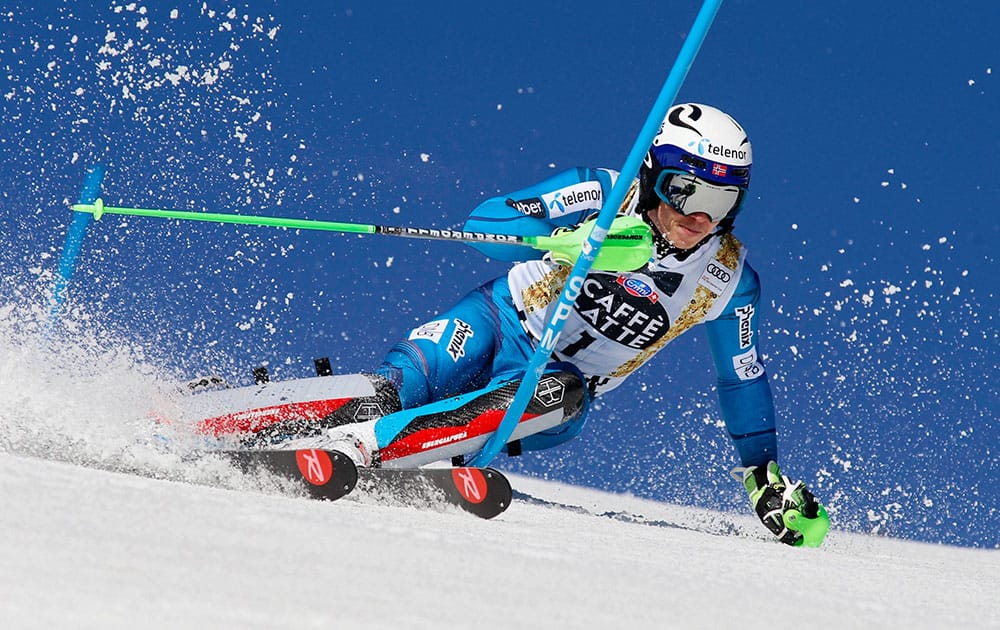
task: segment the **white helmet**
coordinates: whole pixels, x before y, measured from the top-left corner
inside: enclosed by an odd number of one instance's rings
[[[662,199],[684,215],[702,211],[716,221],[727,219],[730,224],[740,210],[749,185],[752,162],[752,148],[745,131],[732,117],[711,106],[691,103],[674,105],[668,112],[646,156],[640,171],[640,208],[645,211],[656,207]]]

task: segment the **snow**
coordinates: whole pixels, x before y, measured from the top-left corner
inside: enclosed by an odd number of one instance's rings
[[[296,259],[285,233],[208,232],[114,221],[92,229],[59,325],[75,343],[48,348],[47,311],[25,318],[24,305],[46,299],[82,168],[109,157],[108,192],[137,205],[249,211],[281,206],[315,216],[332,210],[355,221],[388,204],[393,215],[454,225],[483,193],[566,163],[566,158],[613,166],[595,144],[574,146],[581,115],[604,140],[635,131],[592,116],[622,102],[644,103],[648,83],[625,80],[606,102],[586,98],[587,111],[565,112],[566,91],[525,85],[503,105],[503,127],[477,113],[532,77],[462,72],[429,93],[439,76],[386,74],[384,67],[430,68],[449,56],[466,60],[467,42],[441,33],[477,34],[444,14],[417,41],[429,56],[398,66],[399,51],[378,42],[413,40],[408,20],[355,11],[305,13],[299,8],[258,15],[199,5],[158,10],[116,1],[93,15],[79,7],[6,12],[5,164],[11,237],[0,267],[0,628],[313,627],[617,627],[750,628],[792,623],[814,627],[1000,627],[997,609],[996,304],[990,224],[979,210],[996,196],[980,168],[953,172],[948,186],[917,190],[970,148],[948,140],[989,134],[992,68],[977,60],[994,40],[957,13],[934,25],[936,39],[968,43],[936,75],[943,88],[932,95],[921,82],[890,86],[877,64],[859,75],[851,94],[882,112],[838,126],[843,100],[827,99],[819,116],[804,84],[791,82],[781,127],[771,127],[775,85],[733,104],[756,126],[761,148],[779,153],[835,136],[868,152],[833,151],[855,209],[832,205],[828,178],[762,176],[755,206],[799,236],[763,239],[750,214],[742,224],[770,291],[771,358],[789,470],[804,475],[832,511],[835,530],[820,550],[788,549],[771,541],[750,514],[706,511],[518,477],[514,487],[549,504],[520,501],[496,521],[387,506],[363,497],[325,505],[279,494],[268,483],[175,460],[142,446],[143,419],[167,380],[147,366],[171,363],[187,378],[192,364],[243,375],[249,357],[266,365],[298,365],[313,352],[331,352],[352,370],[368,368],[402,329],[445,305],[430,283],[414,292],[412,265],[478,274],[479,258],[463,267],[386,240],[312,242],[296,233]],[[539,469],[580,480],[601,462],[597,480],[654,496],[689,492],[689,501],[716,506],[730,481],[713,481],[730,448],[696,425],[719,427],[700,390],[674,373],[669,394],[661,393],[659,375],[634,386],[644,394],[615,416],[612,401],[595,421],[616,427],[608,446],[584,442]],[[810,21],[808,42],[774,40],[821,78],[852,64],[843,29]],[[893,67],[929,69],[913,36],[883,46]],[[539,75],[562,76],[545,38],[520,38]],[[977,546],[977,550],[846,533],[847,529]],[[713,73],[693,73],[686,85],[692,95],[711,85]],[[436,111],[401,107],[400,94],[424,98]],[[927,128],[927,112],[955,112],[964,113]],[[937,207],[961,207],[942,228]],[[918,129],[919,148],[893,132]],[[337,265],[310,266],[328,248]],[[610,39],[598,57],[622,58]],[[472,114],[479,127],[454,131]],[[475,160],[463,158],[458,145],[476,149]],[[671,413],[685,421],[659,428]],[[659,424],[642,413],[656,406]]]
[[[390,506],[367,496],[326,503],[249,487],[157,479],[10,454],[0,454],[0,558],[0,616],[6,628],[437,628],[469,624],[481,628],[607,628],[611,627],[770,628],[784,620],[814,628],[861,628],[879,624],[911,628],[1000,627],[1000,614],[993,595],[1000,578],[996,552],[931,545],[833,531],[820,549],[794,549],[773,542],[749,515],[719,513],[658,503],[515,476],[514,488],[541,501],[519,500],[495,520],[484,521],[463,513]]]

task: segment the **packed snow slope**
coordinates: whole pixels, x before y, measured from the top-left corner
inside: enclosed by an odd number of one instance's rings
[[[329,357],[340,375],[372,370],[392,344],[507,267],[452,243],[113,217],[89,223],[60,307],[53,309],[81,185],[95,163],[107,168],[100,194],[110,204],[376,224],[459,228],[474,205],[578,165],[620,168],[701,4],[694,0],[615,6],[596,1],[541,5],[535,0],[480,3],[385,1],[354,4],[223,0],[180,2],[34,0],[0,11],[0,94],[0,455],[51,460],[206,487],[239,488],[228,472],[195,469],[157,451],[147,415],[169,401],[171,384],[209,371],[246,385],[253,367],[265,364],[276,379],[306,376],[315,357]],[[790,10],[745,0],[726,1],[678,97],[717,105],[741,120],[754,144],[754,182],[735,229],[762,280],[760,343],[778,410],[780,460],[786,472],[807,482],[828,507],[838,536],[849,532],[992,550],[1000,544],[1000,378],[1000,296],[996,280],[1000,181],[988,166],[1000,163],[995,0],[954,3],[946,13],[932,0],[909,0],[903,13],[891,3],[803,1]],[[746,515],[746,493],[727,476],[736,458],[719,413],[709,349],[702,331],[691,331],[595,405],[585,432],[564,447],[497,463],[509,473],[718,512]],[[800,572],[785,580],[729,560],[717,581],[807,584],[817,593],[826,588],[827,572]],[[598,567],[532,592],[574,588],[582,596],[607,574]],[[232,572],[250,607],[274,586]],[[692,582],[661,579],[653,603]],[[495,601],[521,605],[504,595],[523,579],[492,585]],[[4,525],[24,504],[0,500]],[[295,550],[309,544],[294,535],[272,544]],[[484,563],[469,558],[462,574],[482,574]],[[808,611],[775,595],[773,609]],[[967,584],[941,580],[939,597]],[[160,584],[145,604],[171,593]],[[773,618],[750,608],[744,618]]]
[[[182,395],[151,355],[94,322],[79,328],[72,341],[38,330],[38,312],[7,307],[0,312],[0,521],[0,624],[5,630],[27,628],[437,628],[471,624],[480,628],[770,628],[782,621],[818,628],[867,628],[877,624],[911,628],[1000,627],[995,591],[1000,579],[1000,551],[921,543],[853,532],[834,515],[832,531],[820,549],[794,549],[775,542],[751,514],[743,490],[730,480],[725,487],[731,498],[743,496],[736,510],[707,509],[596,490],[526,475],[511,475],[518,498],[504,514],[488,522],[462,512],[399,507],[381,497],[353,495],[332,504],[302,498],[274,478],[242,474],[215,458],[191,458],[199,439],[150,419]],[[690,489],[696,493],[702,482],[692,477]]]
[[[812,628],[1000,628],[995,592],[1000,576],[997,552],[931,545],[834,531],[821,549],[792,549],[771,541],[750,517],[687,508],[520,477],[513,478],[515,488],[536,500],[517,500],[506,513],[489,522],[455,511],[442,512],[386,505],[369,496],[323,503],[239,485],[248,483],[217,469],[217,484],[156,479],[23,456],[0,454],[0,593],[0,617],[5,628],[321,628],[410,629],[467,626],[483,628],[771,628],[783,623]]]

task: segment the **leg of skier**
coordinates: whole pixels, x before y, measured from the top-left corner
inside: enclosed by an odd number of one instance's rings
[[[519,386],[520,379],[511,380],[503,379],[479,390],[426,405],[388,415],[372,423],[374,436],[379,447],[380,465],[387,467],[417,467],[436,461],[477,453],[485,444],[499,425]],[[585,420],[587,398],[582,380],[575,371],[560,371],[555,369],[546,373],[538,382],[534,396],[511,437],[511,443],[517,443],[517,449],[534,450],[550,447],[568,440],[579,432]]]
[[[295,447],[320,447],[346,451],[359,465],[384,465],[388,467],[412,467],[479,451],[498,426],[517,389],[525,365],[534,350],[512,304],[505,277],[470,292],[457,305],[434,320],[419,327],[391,349],[378,373],[390,380],[398,390],[403,409],[374,421],[329,430],[324,442],[295,440]],[[570,366],[554,365],[539,382],[533,399],[512,437],[520,448],[531,450],[551,447],[572,438],[583,428],[588,398],[581,376]]]

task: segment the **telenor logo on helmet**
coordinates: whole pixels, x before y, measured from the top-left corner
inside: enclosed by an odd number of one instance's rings
[[[713,144],[709,138],[702,138],[697,144],[696,150],[699,155],[712,155],[734,160],[747,161],[747,151],[740,149],[731,149],[721,146]],[[695,146],[694,141],[687,146]]]

